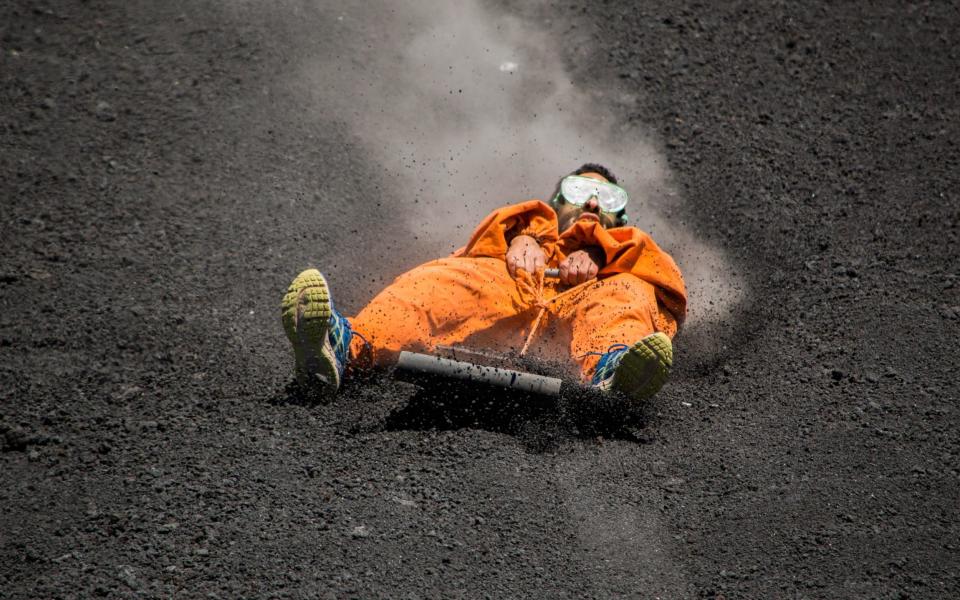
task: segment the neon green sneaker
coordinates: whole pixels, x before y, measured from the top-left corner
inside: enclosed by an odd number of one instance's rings
[[[335,310],[326,280],[317,269],[309,269],[300,273],[292,282],[282,301],[282,319],[284,328],[295,355],[295,372],[298,382],[303,386],[319,390],[323,396],[332,396],[339,389],[349,357],[349,349],[352,332],[349,321]]]
[[[601,356],[590,384],[602,390],[617,390],[638,403],[655,395],[668,379],[673,362],[672,344],[670,338],[660,331],[645,337],[630,347],[625,344],[617,344],[610,347]]]

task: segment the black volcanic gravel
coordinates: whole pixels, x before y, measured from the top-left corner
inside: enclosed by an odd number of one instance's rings
[[[296,270],[349,240],[358,213],[338,211],[342,226],[320,236],[311,227],[330,207],[276,200],[309,198],[325,174],[370,166],[342,126],[302,125],[290,98],[252,106],[243,100],[266,89],[291,57],[267,23],[245,22],[200,3],[7,1],[0,7],[0,596],[8,598],[166,597],[331,597],[953,598],[960,595],[960,418],[957,377],[960,366],[960,196],[960,9],[951,2],[557,2],[550,6],[553,31],[579,84],[636,95],[624,118],[656,131],[685,202],[676,213],[705,240],[725,249],[748,281],[748,296],[719,334],[720,358],[698,357],[695,330],[677,340],[678,374],[655,401],[646,428],[597,436],[548,411],[516,418],[489,415],[469,424],[436,413],[410,420],[411,388],[384,380],[352,384],[331,404],[311,406],[288,393],[289,355],[278,322],[278,296]],[[374,177],[341,192],[350,207],[380,189]],[[361,277],[345,302],[355,308],[384,281]],[[370,207],[362,213],[374,236],[389,213]],[[344,282],[355,267],[350,262],[329,267]],[[505,2],[539,20],[548,11]]]

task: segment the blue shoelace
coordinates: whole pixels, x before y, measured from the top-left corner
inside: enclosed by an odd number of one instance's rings
[[[331,309],[332,313],[330,318],[331,324],[329,335],[333,346],[339,374],[342,378],[349,361],[350,343],[354,335],[358,336],[364,343],[367,348],[370,348],[370,342],[361,334],[353,330],[349,320],[334,309],[331,302]]]
[[[620,343],[611,345],[606,352],[588,352],[583,356],[588,356],[592,355],[601,357],[595,369],[594,375],[591,381],[591,385],[597,385],[612,376],[618,366],[623,355],[629,349],[629,345]]]

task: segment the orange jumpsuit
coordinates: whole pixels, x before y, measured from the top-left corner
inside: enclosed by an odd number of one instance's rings
[[[583,380],[588,381],[599,357],[587,352],[605,352],[612,344],[631,344],[658,330],[673,338],[686,314],[686,294],[682,276],[673,259],[656,245],[649,235],[633,227],[603,228],[600,224],[581,220],[560,234],[556,213],[544,202],[533,200],[495,210],[477,227],[467,244],[449,257],[429,262],[401,275],[350,320],[354,330],[362,334],[370,344],[369,352],[363,350],[363,342],[355,335],[351,345],[351,357],[364,366],[388,366],[396,362],[400,350],[430,352],[437,346],[459,346],[502,353],[522,350],[530,356],[555,361],[576,362]],[[571,252],[593,245],[605,251],[606,263],[595,279],[569,289],[557,282],[520,270],[515,281],[506,270],[505,257],[511,239],[522,234],[536,238],[547,257],[547,267],[557,267]]]

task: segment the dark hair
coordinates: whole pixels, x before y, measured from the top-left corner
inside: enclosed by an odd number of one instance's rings
[[[585,163],[571,173],[560,178],[550,201],[551,206],[555,206],[555,202],[558,198],[562,199],[561,188],[562,179],[570,175],[581,175],[585,173],[596,173],[602,176],[608,181],[613,184],[618,185],[619,183],[616,177],[611,170],[604,166],[597,163]],[[618,218],[617,225],[623,225],[627,223],[625,211],[621,210],[617,215]]]
[[[615,175],[606,167],[602,165],[594,163],[586,163],[570,174],[579,175],[586,173],[596,173],[601,175],[611,183],[618,184],[618,181]]]

